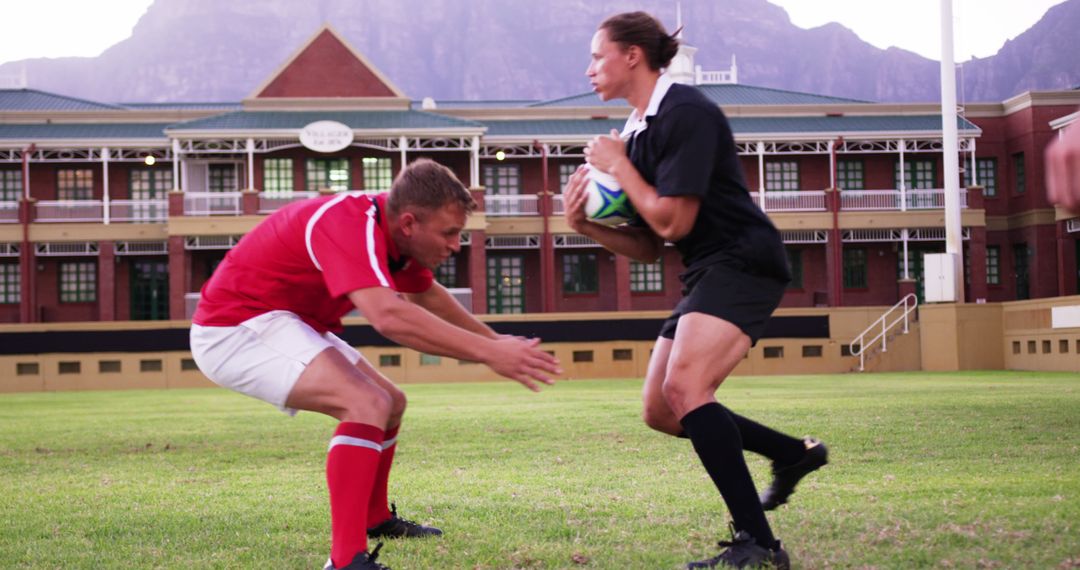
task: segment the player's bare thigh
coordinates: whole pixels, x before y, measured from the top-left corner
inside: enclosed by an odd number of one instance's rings
[[[382,387],[368,378],[336,348],[328,347],[316,356],[307,366],[291,390],[286,401],[287,407],[323,413],[342,421],[364,423],[376,426],[386,426],[392,407],[392,398]]]
[[[716,390],[743,358],[751,346],[750,338],[734,324],[718,317],[698,312],[690,312],[680,317],[668,360],[662,388],[664,399],[676,417],[681,419],[685,414],[707,403],[714,402]]]

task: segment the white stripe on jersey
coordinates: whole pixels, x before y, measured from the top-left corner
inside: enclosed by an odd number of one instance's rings
[[[375,249],[374,234],[374,229],[377,222],[375,217],[376,207],[374,204],[367,210],[368,221],[366,228],[366,238],[369,261],[373,271],[378,278],[382,286],[388,288],[392,287],[389,282],[381,270]]]
[[[332,438],[328,450],[328,452],[337,445],[348,445],[369,448],[381,452],[383,446],[370,440],[342,435],[337,435]]]
[[[397,437],[395,436],[396,437],[390,439],[383,442],[382,446],[381,446],[384,451],[389,448],[396,444],[396,441]]]
[[[317,270],[322,271],[321,266],[315,256],[312,245],[311,238],[315,224],[329,208],[343,201],[345,198],[358,196],[359,194],[352,192],[344,192],[323,204],[308,221],[305,230],[305,243],[309,256]]]

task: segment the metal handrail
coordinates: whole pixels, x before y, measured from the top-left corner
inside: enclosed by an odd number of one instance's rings
[[[913,293],[909,293],[887,311],[878,319],[868,327],[849,344],[850,351],[853,356],[857,355],[860,359],[859,371],[863,371],[865,366],[865,353],[867,346],[873,346],[880,338],[882,345],[882,352],[887,352],[887,332],[902,321],[904,334],[909,333],[909,314],[915,311],[918,305],[918,297]],[[888,321],[889,316],[903,306],[903,313],[893,321]],[[869,343],[865,342],[866,335],[880,328],[875,337],[871,339]]]

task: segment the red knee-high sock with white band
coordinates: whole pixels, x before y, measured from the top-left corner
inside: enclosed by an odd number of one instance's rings
[[[384,433],[382,429],[367,424],[342,422],[336,430],[329,447],[326,471],[330,498],[332,529],[331,559],[334,567],[340,568],[350,564],[355,556],[367,548],[367,517],[369,500],[379,466]]]
[[[386,432],[374,485],[370,498],[367,517],[368,528],[374,527],[390,518],[391,514],[388,504],[388,480],[396,449],[396,439],[400,426],[395,426]]]

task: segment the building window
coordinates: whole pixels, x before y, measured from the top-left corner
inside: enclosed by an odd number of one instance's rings
[[[936,185],[936,165],[934,160],[912,160],[904,163],[905,173],[904,182],[905,180],[907,189],[933,189]],[[900,188],[900,162],[895,163],[895,174],[896,188]]]
[[[92,261],[80,261],[78,262],[63,262],[59,264],[60,274],[60,303],[69,303],[92,302],[96,301],[97,277],[97,263]]]
[[[91,200],[93,196],[93,171],[89,169],[63,168],[57,170],[57,200]]]
[[[211,192],[236,192],[238,189],[236,164],[210,164],[208,167],[208,190]]]
[[[862,160],[839,160],[837,163],[837,174],[836,180],[837,188],[841,190],[865,190],[864,163]]]
[[[522,313],[524,308],[524,256],[508,254],[494,254],[487,257],[487,292],[488,312],[495,314],[513,314]]]
[[[579,351],[572,351],[572,361],[576,363],[581,362],[594,362],[594,354],[592,350],[583,350]]]
[[[168,207],[165,199],[167,194],[173,187],[173,178],[171,169],[159,168],[138,168],[132,168],[129,174],[129,195],[132,200],[138,201],[130,205],[131,220],[148,222],[164,220],[168,215]]]
[[[1015,194],[1024,194],[1026,191],[1026,176],[1024,158],[1024,153],[1018,153],[1013,155],[1013,159],[1015,179]]]
[[[521,193],[520,172],[520,166],[515,164],[503,164],[499,165],[485,165],[483,169],[483,180],[485,188],[485,193],[489,195],[517,195]]]
[[[451,256],[434,269],[434,276],[437,282],[448,288],[452,288],[457,286],[457,258]]]
[[[983,195],[986,197],[995,197],[997,194],[997,167],[995,158],[978,158],[975,162],[975,171],[977,175],[974,181],[972,180],[970,167],[965,170],[965,186],[972,186],[975,181],[983,187]]]
[[[788,285],[788,289],[803,289],[803,274],[802,251],[801,249],[786,247],[787,258],[792,280]]]
[[[432,355],[424,353],[420,353],[420,366],[441,366],[441,357],[436,355]]]
[[[765,164],[765,191],[795,191],[799,190],[799,172],[798,163],[794,161],[773,161]]]
[[[763,357],[767,359],[778,358],[784,358],[784,353],[783,346],[767,346],[763,348]]]
[[[349,161],[345,158],[337,159],[308,159],[306,163],[306,190],[315,191],[326,189],[336,192],[348,190],[350,185]]]
[[[269,158],[263,160],[263,192],[269,196],[278,195],[289,195],[294,191],[293,162],[292,158]]]
[[[576,171],[579,166],[578,164],[564,164],[559,164],[559,191],[561,192],[563,188],[567,185],[569,177]]]
[[[633,361],[633,353],[632,349],[613,349],[612,354],[612,361]]]
[[[593,253],[585,254],[566,254],[562,255],[563,265],[563,294],[582,294],[598,292],[598,279],[597,256]]]
[[[987,246],[986,251],[986,276],[988,285],[1001,285],[1000,274],[1000,246]]]
[[[6,263],[0,263],[0,304],[17,304],[21,302],[21,270],[19,262],[8,262]]]
[[[380,354],[379,357],[379,367],[401,367],[401,355],[397,354]]]
[[[363,175],[363,189],[373,191],[389,191],[391,187],[393,179],[391,158],[362,157]]]
[[[2,169],[0,172],[0,201],[9,202],[14,202],[19,200],[23,192],[22,175],[22,171],[17,169]]]
[[[648,264],[635,261],[631,261],[630,266],[630,291],[633,293],[649,293],[662,292],[664,289],[664,273],[662,260]]]
[[[1016,290],[1016,296],[1017,300],[1025,300],[1030,298],[1029,269],[1030,256],[1026,243],[1013,244],[1014,275]]]
[[[169,191],[173,188],[172,170],[161,168],[134,168],[130,171],[129,186],[129,192],[131,199],[136,200],[164,199]]]
[[[860,248],[856,249],[844,249],[843,254],[843,287],[848,288],[859,289],[867,287],[867,254],[866,250]]]

